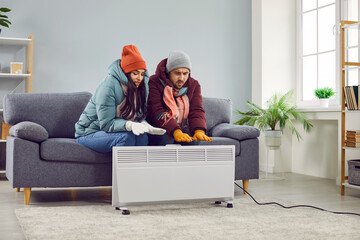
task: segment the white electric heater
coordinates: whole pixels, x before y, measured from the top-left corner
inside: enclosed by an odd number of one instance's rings
[[[119,209],[127,211],[126,206],[145,203],[190,200],[212,200],[219,204],[222,200],[228,203],[227,207],[232,207],[232,202],[234,198],[234,175],[235,147],[230,145],[226,146],[219,145],[213,146],[190,146],[168,145],[166,146],[124,147],[113,147],[113,162],[112,205]]]

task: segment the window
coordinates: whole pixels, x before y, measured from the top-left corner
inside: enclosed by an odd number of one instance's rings
[[[338,77],[337,65],[336,65],[338,56],[337,47],[339,40],[337,35],[335,35],[336,28],[334,27],[340,22],[339,5],[339,0],[299,0],[298,3],[298,60],[298,69],[297,73],[298,79],[298,104],[301,106],[316,106],[318,103],[314,95],[314,89],[324,87],[331,87],[338,93],[340,88]],[[333,103],[340,104],[339,99],[339,95]]]

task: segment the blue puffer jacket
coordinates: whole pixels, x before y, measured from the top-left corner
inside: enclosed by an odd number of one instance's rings
[[[76,138],[90,134],[98,131],[113,132],[126,131],[125,124],[128,120],[116,118],[116,108],[122,101],[124,97],[123,91],[120,83],[128,86],[128,80],[120,66],[120,59],[113,62],[108,69],[108,75],[102,83],[98,87],[80,117],[78,122],[75,125],[75,136]],[[147,70],[144,77],[146,89],[146,100],[149,92],[148,86],[149,76]],[[137,116],[141,116],[139,112]]]

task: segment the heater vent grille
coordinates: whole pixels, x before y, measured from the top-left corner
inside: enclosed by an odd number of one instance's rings
[[[146,163],[147,161],[147,150],[145,149],[137,149],[137,151],[130,150],[126,150],[120,149],[122,150],[117,150],[116,159],[117,163]]]
[[[205,149],[196,149],[186,148],[188,149],[183,149],[178,152],[179,163],[180,162],[185,162],[202,161],[206,161],[205,153]]]
[[[149,161],[150,162],[176,162],[177,160],[177,150],[175,149],[149,149],[148,153]]]
[[[190,148],[192,147],[184,148],[146,148],[148,147],[134,149],[130,148],[120,147],[115,150],[115,161],[120,164],[123,163],[125,164],[130,163],[163,163],[186,162],[191,162],[222,161],[220,162],[229,161],[233,161],[233,149],[228,147],[229,148]]]
[[[231,148],[219,148],[217,149],[207,149],[207,161],[232,161],[233,157],[233,152]]]

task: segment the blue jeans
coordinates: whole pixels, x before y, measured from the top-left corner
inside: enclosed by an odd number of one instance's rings
[[[112,147],[117,146],[146,146],[148,143],[148,137],[146,133],[142,134],[138,136],[135,135],[131,132],[116,132],[112,133],[101,131],[99,131],[94,133],[84,136],[77,138],[76,141],[81,144],[97,152],[104,153],[112,151]]]

